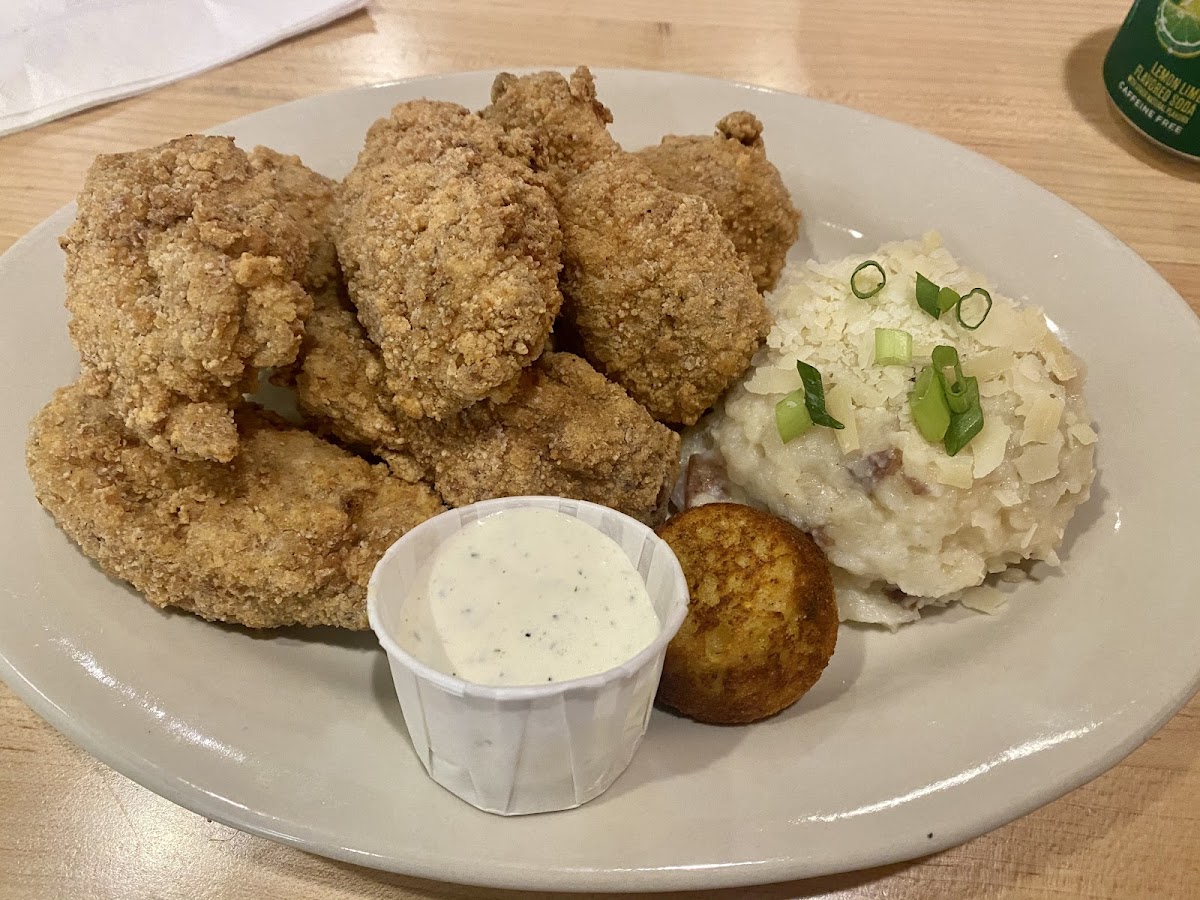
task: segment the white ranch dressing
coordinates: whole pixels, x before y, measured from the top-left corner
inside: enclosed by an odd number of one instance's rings
[[[532,507],[503,510],[470,524],[448,539],[433,557],[421,592],[405,602],[398,641],[411,655],[439,670],[480,685],[529,685],[566,680],[603,672],[633,657],[653,641],[661,627],[642,578],[617,543],[581,520],[549,509]]]

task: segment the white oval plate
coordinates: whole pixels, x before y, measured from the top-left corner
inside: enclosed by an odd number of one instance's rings
[[[0,259],[0,289],[8,308],[0,335],[4,423],[0,428],[0,502],[5,510],[0,570],[0,674],[37,712],[93,755],[152,790],[212,819],[340,860],[443,880],[532,889],[656,889],[731,886],[848,870],[914,857],[959,843],[1046,803],[1110,767],[1150,735],[1194,692],[1200,679],[1200,576],[1191,524],[1200,505],[1199,455],[1200,325],[1179,296],[1131,250],[1071,206],[982,156],[902,125],[811,99],[698,77],[618,70],[597,72],[600,94],[615,112],[614,135],[632,149],[667,133],[705,133],[730,109],[748,108],[765,120],[768,148],[806,217],[795,258],[840,256],[936,227],[954,255],[992,276],[1008,294],[1039,303],[1090,367],[1088,394],[1101,434],[1095,494],[1074,520],[1060,573],[1019,586],[1000,615],[990,617],[955,608],[894,634],[844,626],[831,668],[803,701],[774,720],[743,728],[706,727],[656,711],[638,757],[606,795],[576,811],[513,819],[491,817],[462,803],[426,777],[407,739],[383,655],[372,636],[320,630],[261,635],[155,609],[85,560],[35,502],[22,462],[26,423],[52,391],[78,371],[62,303],[62,257],[55,240],[73,216],[68,207],[44,222]],[[395,102],[425,96],[484,106],[493,72],[422,79],[303,100],[240,119],[223,129],[247,148],[263,142],[338,177],[352,164],[367,126]]]

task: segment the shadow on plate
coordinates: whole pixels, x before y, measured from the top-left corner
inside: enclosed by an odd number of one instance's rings
[[[649,784],[673,780],[710,767],[718,760],[731,754],[753,729],[785,727],[795,732],[794,750],[798,756],[811,752],[820,742],[819,732],[798,727],[805,716],[841,697],[855,682],[863,669],[865,634],[853,628],[840,628],[834,657],[818,682],[799,702],[771,718],[747,725],[711,725],[696,722],[674,712],[656,707],[644,742],[630,767],[606,793],[591,803],[598,804],[612,801]]]
[[[863,670],[865,655],[866,629],[843,625],[839,629],[835,652],[829,664],[819,680],[797,704],[780,714],[779,718],[803,716],[839,699],[852,687]]]
[[[1118,146],[1138,160],[1166,174],[1200,184],[1200,167],[1155,146],[1140,134],[1118,113],[1107,92],[1102,76],[1103,60],[1117,32],[1115,26],[1088,35],[1073,48],[1066,58],[1063,74],[1064,83],[1073,106],[1080,115],[1109,142]]]
[[[718,726],[701,724],[664,709],[656,708],[642,746],[630,767],[605,794],[591,803],[600,804],[651,783],[678,778],[709,767],[719,759],[733,752],[745,735],[747,727],[759,727],[803,716],[840,698],[857,679],[863,668],[865,635],[854,628],[841,628],[834,656],[821,679],[798,703],[774,717],[752,726]],[[411,741],[395,691],[386,654],[379,652],[371,671],[371,695],[387,720],[411,745]],[[797,737],[797,753],[812,751],[811,737],[802,732]]]
[[[375,635],[369,631],[358,631],[328,626],[295,626],[280,628],[250,628],[236,624],[208,621],[183,610],[169,607],[157,610],[162,617],[172,618],[176,617],[204,622],[205,626],[217,629],[226,633],[239,635],[253,639],[283,644],[318,644],[360,651],[376,651],[379,646]],[[141,602],[148,603],[134,589],[123,582],[118,582]]]
[[[1119,506],[1114,510],[1109,506],[1110,495],[1102,484],[1103,472],[1101,462],[1096,462],[1096,474],[1092,485],[1089,499],[1077,509],[1066,530],[1057,554],[1065,561],[1070,560],[1074,548],[1080,537],[1099,527],[1105,518],[1112,518],[1114,528],[1119,527]]]
[[[371,677],[371,692],[374,700],[388,721],[411,747],[412,743],[395,690],[386,653],[379,649],[372,668]],[[375,636],[371,635],[373,641]]]

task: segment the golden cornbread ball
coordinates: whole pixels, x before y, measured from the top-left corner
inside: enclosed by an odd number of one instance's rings
[[[718,503],[696,507],[672,518],[657,530],[679,558],[691,594],[687,618],[668,647],[657,697],[658,702],[698,721],[716,724],[744,724],[770,716],[792,705],[817,681],[834,652],[839,620],[828,563],[821,549],[801,530],[765,512],[740,504]]]

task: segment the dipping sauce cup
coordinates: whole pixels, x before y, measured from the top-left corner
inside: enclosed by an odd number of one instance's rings
[[[686,617],[689,591],[673,551],[643,523],[597,504],[554,497],[513,497],[481,502],[445,512],[408,532],[385,553],[375,568],[368,586],[368,620],[388,656],[396,691],[413,747],[429,775],[439,784],[478,809],[505,816],[575,808],[603,793],[628,766],[647,728],[667,646]],[[643,579],[661,628],[652,642],[631,658],[599,674],[545,684],[491,686],[472,683],[437,670],[410,655],[398,642],[405,603],[417,598],[430,562],[443,542],[469,524],[504,509],[541,507],[580,519],[618,544]]]

